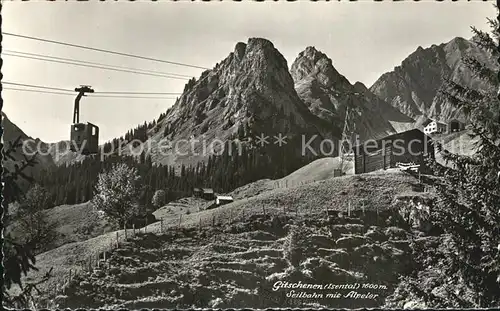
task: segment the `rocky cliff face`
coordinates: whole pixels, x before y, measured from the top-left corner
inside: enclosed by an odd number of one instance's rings
[[[445,44],[433,45],[429,48],[424,49],[420,47],[403,61],[401,65],[397,67],[392,71],[381,76],[369,90],[408,116],[415,118],[425,116],[437,119],[444,122],[453,118],[458,118],[465,121],[463,114],[455,109],[447,99],[438,92],[442,86],[444,79],[449,79],[462,85],[483,91],[488,87],[485,83],[474,77],[471,71],[464,65],[463,58],[466,56],[475,58],[493,68],[496,66],[493,59],[487,53],[476,46],[474,42],[458,37]]]
[[[246,44],[239,42],[229,56],[211,70],[204,71],[198,80],[190,80],[186,85],[183,93],[166,115],[151,132],[150,142],[153,150],[152,160],[163,164],[188,163],[202,159],[204,155],[195,154],[202,152],[202,141],[209,145],[216,140],[225,141],[239,134],[240,139],[247,141],[262,133],[269,135],[281,133],[289,137],[300,134],[317,133],[326,136],[338,135],[325,121],[310,112],[296,93],[293,80],[288,70],[287,62],[271,42],[260,38],[250,38]],[[175,154],[169,155],[155,153],[157,143],[165,137],[172,145],[177,147]],[[190,139],[195,142],[193,146],[179,143],[183,139]]]
[[[297,92],[313,114],[330,123],[334,127],[340,130],[343,128],[346,111],[348,107],[354,111],[352,122],[355,126],[355,133],[360,135],[360,139],[377,138],[413,127],[414,120],[406,116],[396,109],[370,92],[363,84],[358,82],[353,85],[333,67],[331,59],[313,47],[308,47],[298,55],[291,68],[291,72]]]

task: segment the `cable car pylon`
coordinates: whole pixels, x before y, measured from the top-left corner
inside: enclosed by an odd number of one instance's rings
[[[75,88],[75,91],[79,93],[75,99],[74,105],[73,122],[74,123],[79,123],[79,109],[80,101],[83,96],[85,96],[85,93],[94,93],[94,91],[90,86],[86,85],[81,85],[81,87],[77,88]]]
[[[70,150],[74,152],[80,152],[86,155],[91,154],[95,154],[98,152],[99,130],[98,126],[88,122],[86,123],[80,123],[79,115],[80,109],[80,102],[81,98],[85,96],[86,93],[94,93],[94,90],[90,86],[86,85],[81,85],[79,88],[75,88],[75,90],[78,94],[75,99],[74,104],[73,119],[73,123],[71,127],[70,136]]]
[[[347,94],[348,98],[346,104],[346,111],[344,120],[344,124],[341,139],[339,145],[339,161],[337,171],[334,175],[341,176],[346,174],[347,163],[353,160],[353,147],[355,130],[356,126],[353,113],[355,112],[356,108],[353,103],[352,96],[356,96],[361,94],[356,92]]]

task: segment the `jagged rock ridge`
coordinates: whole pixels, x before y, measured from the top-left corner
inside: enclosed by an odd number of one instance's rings
[[[178,145],[180,153],[191,153],[186,156],[177,154],[168,156],[155,154],[155,144],[165,137],[174,144],[182,139],[204,140],[208,145],[216,139],[223,141],[232,138],[241,128],[249,139],[261,133],[269,134],[282,133],[288,136],[317,133],[323,136],[338,137],[339,133],[332,129],[330,124],[310,112],[296,93],[293,80],[288,70],[287,62],[269,40],[258,38],[250,38],[247,44],[239,42],[232,53],[212,70],[205,71],[198,80],[192,79],[186,85],[183,93],[166,115],[151,132],[152,158],[155,162],[165,164],[191,163],[203,159],[204,155],[191,154],[192,149],[186,144],[184,149]],[[197,154],[202,151],[201,143],[196,143],[194,150]]]
[[[493,69],[497,66],[491,56],[477,46],[473,41],[458,37],[446,43],[425,48],[420,47],[403,61],[400,66],[395,67],[393,71],[384,74],[369,88],[372,92],[392,105],[410,117],[417,118],[423,116],[433,118],[445,122],[453,118],[458,118],[465,122],[465,116],[451,105],[451,104],[439,91],[443,84],[444,78],[449,79],[464,86],[471,87],[478,90],[487,90],[487,84],[473,76],[472,72],[465,66],[463,60],[465,56],[477,59]]]
[[[354,132],[359,135],[360,139],[377,138],[413,127],[414,121],[371,93],[362,83],[357,82],[353,85],[333,67],[332,60],[314,47],[308,47],[300,53],[292,65],[291,70],[297,92],[301,98],[307,105],[312,113],[328,122],[339,130],[343,128],[347,106],[354,111],[352,121],[355,126]]]

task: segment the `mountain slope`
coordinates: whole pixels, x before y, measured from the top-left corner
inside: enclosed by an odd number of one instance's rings
[[[241,140],[248,142],[255,136],[260,134],[273,135],[280,133],[292,137],[301,134],[308,135],[318,134],[322,136],[338,136],[338,132],[332,130],[330,125],[310,112],[296,93],[293,80],[289,72],[286,60],[268,39],[250,38],[247,44],[239,42],[232,53],[212,70],[205,71],[198,80],[190,80],[186,85],[183,93],[173,106],[167,111],[166,115],[150,132],[149,144],[151,144],[152,160],[157,163],[166,164],[192,163],[206,158],[207,154],[203,152],[203,142],[210,148],[212,141],[234,139],[237,134]],[[159,143],[165,137],[170,143],[163,155],[159,154]],[[193,144],[182,143],[182,139],[192,139]]]
[[[20,137],[20,143],[25,144],[27,153],[25,155],[22,147],[17,148],[13,154],[14,160],[5,157],[3,164],[8,170],[13,171],[16,165],[21,167],[26,155],[29,159],[36,151],[40,152],[34,156],[37,163],[34,167],[28,167],[22,172],[28,176],[36,176],[42,169],[55,166],[51,156],[47,151],[46,144],[42,142],[38,139],[34,139],[26,134],[16,125],[9,120],[6,114],[2,112],[2,119],[3,135],[2,139],[5,146],[8,150],[10,144],[15,142],[18,137]],[[30,186],[27,181],[22,178],[17,181],[23,190]]]
[[[121,236],[119,249],[109,250],[110,244],[116,241],[116,233],[110,233],[86,241],[69,244],[37,256],[40,271],[29,278],[34,281],[53,265],[55,278],[41,285],[41,290],[50,288],[51,301],[54,287],[64,284],[66,295],[57,297],[55,301],[62,307],[82,306],[99,307],[155,308],[159,306],[202,307],[281,307],[295,303],[304,306],[308,303],[317,303],[322,306],[351,308],[383,305],[384,300],[398,283],[398,278],[409,270],[411,259],[408,240],[412,233],[393,205],[398,194],[410,192],[415,179],[403,173],[379,172],[358,177],[348,176],[321,181],[298,187],[269,191],[239,200],[223,207],[184,215],[179,225],[179,217],[168,217],[141,230],[133,240],[129,229],[129,242],[123,242],[123,231],[118,232]],[[369,290],[380,295],[374,300],[338,299],[283,300],[285,293],[261,292],[279,280],[291,282],[322,283],[348,284],[358,282],[384,285],[383,290]],[[83,271],[91,254],[94,258],[107,249],[107,260],[90,273]],[[66,284],[69,268],[80,273]],[[339,212],[325,218],[325,207]],[[194,301],[192,295],[204,299]],[[348,199],[353,207],[348,211]]]
[[[438,93],[443,84],[444,78],[449,79],[462,85],[478,90],[484,90],[488,87],[484,82],[474,77],[471,71],[465,67],[463,60],[465,56],[472,57],[492,68],[497,66],[491,56],[477,46],[473,39],[469,41],[463,38],[457,37],[447,43],[432,46],[425,49],[420,47],[403,61],[400,66],[395,67],[393,71],[384,74],[369,88],[372,92],[405,114],[413,118],[417,118],[423,115],[445,122],[453,118],[458,118],[465,122],[464,115],[455,109],[445,97]]]
[[[298,55],[291,68],[291,72],[297,92],[301,98],[307,105],[311,112],[331,124],[340,131],[343,127],[347,107],[355,109],[356,113],[354,114],[355,132],[363,140],[370,138],[379,138],[400,131],[412,128],[414,120],[406,116],[370,92],[363,84],[358,82],[353,85],[333,67],[331,59],[313,47],[308,47]]]

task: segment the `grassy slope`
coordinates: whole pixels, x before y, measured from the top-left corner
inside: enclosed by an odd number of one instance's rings
[[[175,218],[180,216],[178,215],[186,215],[198,212],[207,208],[213,202],[199,198],[189,197],[187,198],[183,198],[176,201],[171,202],[164,206],[158,209],[153,213],[157,219],[164,218]]]
[[[57,237],[54,243],[51,247],[54,248],[73,242],[80,242],[103,234],[112,230],[106,221],[100,218],[93,212],[89,202],[73,205],[63,205],[52,208],[46,211],[49,221],[57,223]],[[256,195],[256,192],[261,192],[274,189],[278,181],[281,187],[285,187],[285,181],[288,180],[290,186],[295,183],[327,179],[333,177],[333,164],[338,162],[338,158],[326,158],[315,161],[309,164],[287,176],[277,181],[266,180],[261,180],[239,188],[233,194],[235,198],[239,199]],[[167,221],[176,221],[182,214],[186,220],[188,214],[196,213],[205,209],[213,202],[190,197],[171,202],[157,210],[153,213],[157,219],[163,218]]]
[[[47,211],[47,213],[49,220],[57,223],[58,240],[55,242],[59,246],[73,242],[83,241],[100,235],[111,230],[110,226],[106,220],[101,218],[93,211],[89,202],[85,202],[85,203],[73,205],[63,205],[55,207]]]
[[[287,180],[290,182],[299,182],[316,181],[329,179],[334,177],[333,173],[335,169],[339,168],[340,164],[340,158],[338,157],[332,158],[328,157],[319,159],[299,169],[287,176],[280,180]],[[354,175],[354,163],[351,161],[344,163],[347,176],[348,175]]]
[[[381,211],[388,208],[396,195],[411,190],[412,185],[415,181],[412,177],[396,171],[388,171],[355,176],[345,176],[288,188],[284,188],[267,191],[255,196],[243,198],[232,203],[219,208],[183,215],[181,219],[181,227],[197,228],[201,224],[204,228],[214,224],[245,221],[252,215],[262,214],[265,209],[266,215],[282,213],[285,206],[287,215],[301,215],[307,219],[311,215],[316,214],[324,215],[325,208],[347,209],[347,200],[351,200],[353,209],[361,207],[361,200],[368,198],[365,206],[367,210],[377,210]],[[41,289],[55,288],[56,284],[64,283],[64,278],[68,276],[69,270],[81,270],[89,255],[95,256],[102,251],[110,249],[110,244],[116,242],[116,233],[112,232],[84,241],[67,244],[55,249],[37,256],[37,265],[41,272],[30,274],[29,279],[36,279],[51,267],[55,269],[53,278],[41,286]],[[164,228],[178,226],[179,220],[178,214],[164,217],[163,223]],[[147,232],[160,232],[160,222],[147,226]],[[223,235],[217,239],[221,241],[225,239]],[[119,231],[119,236],[123,237],[123,231]]]
[[[52,249],[69,243],[83,241],[100,235],[111,230],[111,228],[106,220],[100,217],[94,212],[93,212],[89,202],[73,205],[62,205],[51,208],[44,211],[47,217],[48,222],[55,225],[56,237],[49,247]],[[23,235],[16,223],[14,222],[9,229],[13,231],[14,236]]]
[[[272,217],[268,215],[248,217],[217,229],[211,228],[169,231],[161,235],[149,234],[140,235],[113,252],[104,268],[79,276],[66,288],[67,297],[58,296],[57,301],[64,307],[145,308],[189,308],[193,306],[217,308],[324,306],[354,308],[380,305],[397,284],[398,276],[409,268],[408,243],[408,232],[395,226],[383,215],[378,218],[371,216],[366,218],[334,219],[327,223],[323,217],[308,215]],[[286,299],[284,289],[273,293],[272,286],[278,280],[320,284],[329,283],[339,284],[372,283],[386,286],[381,290],[359,290],[360,294],[369,292],[380,295],[374,300],[337,299]],[[340,290],[343,295],[351,290]],[[322,293],[335,292],[331,290]]]
[[[229,194],[236,199],[251,197],[266,191],[282,188],[297,186],[316,181],[326,180],[334,177],[333,170],[339,167],[340,161],[338,157],[333,158],[329,157],[325,157],[314,161],[293,172],[287,176],[277,180],[264,179],[245,185],[234,190]],[[346,162],[345,167],[347,175],[352,175],[354,172],[353,162]]]

